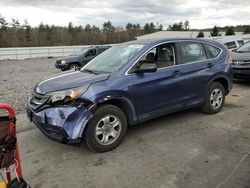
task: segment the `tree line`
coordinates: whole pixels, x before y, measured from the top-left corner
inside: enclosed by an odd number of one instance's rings
[[[234,35],[235,35],[235,32],[243,32],[243,34],[250,34],[250,25],[240,25],[236,26],[230,26],[220,27],[214,26],[212,30],[210,31],[210,35],[213,37],[220,36],[222,35],[221,31],[225,32],[225,36]],[[197,36],[197,38],[201,38],[204,37],[204,33],[203,30],[200,30]]]
[[[76,45],[84,45],[107,44],[118,43],[127,41],[135,39],[135,37],[146,34],[149,34],[163,29],[163,24],[147,23],[143,26],[138,23],[127,23],[125,27],[116,27],[109,21],[103,23],[101,28],[94,25],[87,24],[84,26],[78,25],[80,26],[75,25],[71,22],[66,26],[62,26],[50,25],[41,23],[36,27],[31,27],[26,19],[24,23],[20,23],[18,19],[12,19],[9,24],[4,17],[0,16],[0,47],[11,47],[48,46]]]
[[[205,37],[204,32],[205,31],[210,31],[210,36],[213,37],[220,36],[222,35],[221,32],[225,32],[226,37],[227,36],[231,35],[235,35],[235,32],[243,32],[243,34],[250,34],[250,25],[239,25],[235,26],[231,26],[219,27],[215,26],[211,29],[212,28],[202,29],[204,30],[199,30],[199,32],[197,36],[197,38],[200,38]],[[168,26],[167,30],[172,31],[190,31],[190,26],[189,28],[190,23],[187,19],[185,22],[181,21]],[[196,29],[192,29],[192,31],[197,31]]]
[[[163,25],[158,23],[156,24],[152,22],[150,23],[146,23],[142,26],[138,23],[127,23],[125,27],[116,27],[109,21],[103,23],[101,27],[93,25],[87,24],[84,26],[79,25],[75,25],[71,22],[69,22],[68,26],[62,26],[50,25],[41,23],[36,27],[31,27],[26,19],[23,23],[20,23],[18,19],[13,19],[8,23],[5,18],[0,15],[0,47],[19,47],[52,46],[75,45],[85,45],[108,44],[118,43],[127,41],[132,40],[139,36],[163,30]],[[200,30],[197,37],[204,37],[203,31],[211,30],[211,36],[220,36],[222,31],[226,31],[226,35],[234,35],[236,31],[241,31],[246,34],[250,33],[250,25],[242,25],[233,27],[234,26],[218,27],[216,26],[212,29],[208,29]],[[169,31],[190,31],[190,22],[187,20],[181,21],[168,26],[167,29]],[[192,29],[193,32],[198,30]]]

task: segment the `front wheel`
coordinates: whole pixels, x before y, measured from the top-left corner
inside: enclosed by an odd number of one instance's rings
[[[122,141],[126,134],[127,128],[127,122],[126,117],[123,111],[119,108],[113,105],[104,105],[100,107],[99,107],[94,114],[93,118],[90,120],[86,129],[85,136],[87,146],[91,149],[98,152],[105,152],[113,149],[117,147]]]
[[[209,114],[214,114],[219,112],[222,108],[224,104],[225,98],[225,90],[223,86],[223,85],[218,82],[213,82],[209,87],[206,93],[205,99],[205,103],[204,104],[201,108],[202,111]]]

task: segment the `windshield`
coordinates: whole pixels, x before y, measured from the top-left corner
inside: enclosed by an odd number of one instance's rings
[[[250,52],[250,42],[245,43],[242,47],[241,45],[240,49],[239,47],[237,51],[242,52]]]
[[[140,44],[121,44],[123,45],[118,45],[111,48],[107,50],[92,60],[85,66],[82,69],[82,71],[91,71],[97,73],[110,73],[115,72],[122,68],[139,50],[143,48],[144,45]]]
[[[87,48],[83,49],[82,49],[76,52],[76,54],[77,56],[85,54],[88,50]]]

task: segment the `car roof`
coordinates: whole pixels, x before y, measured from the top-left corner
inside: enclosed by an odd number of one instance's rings
[[[204,39],[190,38],[163,38],[159,39],[151,39],[135,40],[123,43],[124,44],[145,44],[143,45],[157,44],[167,42],[172,42],[183,41],[185,41],[183,40],[188,41],[205,42],[213,44],[218,45],[218,42],[208,39]]]

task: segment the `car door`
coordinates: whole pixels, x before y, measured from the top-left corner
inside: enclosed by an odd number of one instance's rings
[[[139,119],[143,119],[157,115],[162,112],[171,111],[178,107],[182,107],[183,98],[185,94],[184,85],[184,76],[180,73],[184,70],[180,67],[175,66],[175,57],[174,46],[171,42],[170,44],[164,44],[157,46],[153,48],[142,57],[134,67],[144,63],[157,63],[158,68],[156,72],[148,73],[135,73],[128,75],[133,77],[133,86],[136,103],[137,114]]]
[[[176,44],[176,48],[179,54],[177,58],[177,62],[178,66],[182,67],[183,73],[185,76],[185,102],[188,103],[198,103],[202,101],[204,96],[205,91],[211,77],[214,74],[215,62],[211,56],[214,54],[211,54],[208,58],[208,55],[203,44],[199,42],[193,41],[183,41],[181,42],[177,42]],[[219,49],[214,47],[214,52],[212,53],[217,53],[217,56],[220,52],[221,51]]]

